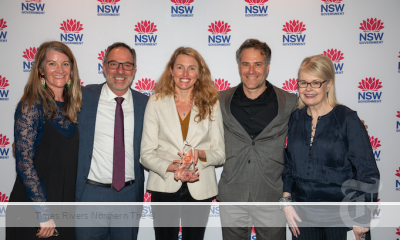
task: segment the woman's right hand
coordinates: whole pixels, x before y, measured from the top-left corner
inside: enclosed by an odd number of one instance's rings
[[[290,228],[293,233],[293,235],[297,238],[298,235],[300,235],[300,232],[298,227],[296,223],[296,221],[301,222],[303,222],[302,221],[298,215],[293,207],[294,206],[287,206],[283,208],[288,224]]]
[[[53,236],[54,232],[56,226],[53,220],[53,219],[48,220],[50,221],[45,222],[41,222],[40,225],[40,232],[35,235],[39,238],[47,238]]]

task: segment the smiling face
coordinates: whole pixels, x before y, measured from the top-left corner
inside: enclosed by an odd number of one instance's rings
[[[118,96],[124,95],[128,90],[132,83],[134,76],[136,72],[136,64],[133,69],[129,71],[128,70],[124,70],[122,64],[119,64],[119,67],[117,69],[113,69],[109,68],[107,63],[103,65],[104,75],[106,79],[108,87]],[[127,63],[125,62],[133,63],[133,57],[131,52],[127,49],[123,47],[118,47],[111,50],[108,56],[108,61],[115,61],[121,63]]]
[[[328,102],[327,94],[329,91],[332,85],[332,81],[329,80],[322,84],[323,85],[319,88],[312,88],[309,83],[306,88],[298,88],[299,92],[299,96],[304,103],[305,104],[310,107],[315,107],[317,108],[323,105]],[[308,74],[303,71],[301,71],[299,75],[299,81],[304,81],[308,83],[317,82],[323,82],[324,80],[312,75]]]
[[[242,51],[240,59],[239,67],[239,71],[243,85],[245,93],[248,92],[257,92],[255,93],[260,94],[265,90],[266,86],[265,85],[265,81],[269,71],[269,65],[266,64],[265,56],[261,52],[260,50],[252,48],[247,48]]]
[[[50,88],[53,92],[57,92],[62,91],[67,82],[70,78],[71,74],[71,64],[70,60],[67,55],[57,51],[47,51],[44,61],[42,63],[43,67],[39,69],[40,74],[43,75],[46,81],[46,87]]]
[[[182,54],[179,54],[176,59],[173,68],[169,70],[171,74],[175,84],[175,92],[182,90],[187,90],[192,91],[195,84],[198,78],[198,65],[194,57]]]

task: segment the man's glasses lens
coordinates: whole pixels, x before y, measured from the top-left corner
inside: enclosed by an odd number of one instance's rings
[[[109,61],[108,63],[108,67],[111,69],[118,69],[121,63],[124,70],[128,70],[128,71],[132,70],[134,65],[133,64],[128,62],[122,63],[114,61]]]

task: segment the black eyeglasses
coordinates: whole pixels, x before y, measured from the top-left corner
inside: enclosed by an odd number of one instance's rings
[[[314,81],[310,83],[309,83],[305,81],[298,81],[297,84],[299,88],[305,88],[309,85],[313,88],[319,88],[321,87],[323,83],[327,82],[327,80],[321,82],[317,81]]]
[[[109,68],[112,69],[118,69],[121,63],[122,65],[123,70],[129,71],[133,70],[134,66],[134,64],[129,62],[123,62],[123,63],[115,61],[111,60],[113,61],[108,61],[107,63]]]

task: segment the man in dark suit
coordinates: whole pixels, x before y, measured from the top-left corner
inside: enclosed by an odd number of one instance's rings
[[[103,69],[106,83],[91,85],[82,88],[83,106],[78,116],[78,128],[80,133],[78,170],[76,188],[76,202],[142,202],[144,191],[144,177],[143,168],[139,162],[144,112],[147,103],[148,97],[130,88],[136,72],[136,51],[123,43],[115,43],[108,47],[103,63]],[[92,206],[78,207],[76,212],[85,214],[92,223],[81,221],[76,229],[76,239],[137,239],[138,227],[129,224],[138,224],[136,217],[141,215],[141,208],[134,213],[123,212],[128,215],[120,215],[128,225],[123,227],[120,221],[116,220],[122,209],[114,206],[108,208]],[[106,216],[108,215],[106,222],[102,216]],[[97,227],[87,227],[88,225]]]
[[[248,39],[241,46],[236,53],[237,62],[242,84],[222,92],[220,96],[220,102],[223,118],[225,139],[226,159],[219,184],[219,193],[217,199],[222,202],[277,202],[282,196],[283,183],[281,177],[284,166],[284,151],[289,119],[296,107],[297,96],[286,92],[274,86],[266,80],[269,70],[271,55],[271,50],[267,44],[255,39]],[[274,240],[285,239],[285,218],[283,213],[279,210],[279,206],[271,206],[267,208],[252,206],[237,207],[230,206],[221,208],[221,216],[223,227],[223,239],[250,239],[251,227],[254,223],[257,239],[269,239]]]

